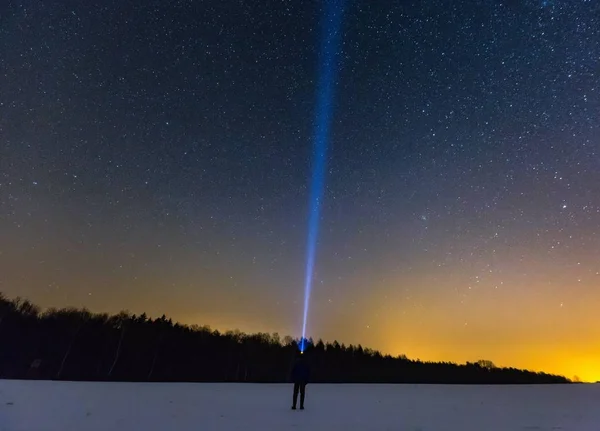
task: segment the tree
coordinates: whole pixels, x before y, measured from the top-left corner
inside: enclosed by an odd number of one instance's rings
[[[237,330],[221,333],[206,326],[177,324],[164,315],[156,319],[149,318],[144,312],[138,316],[123,312],[112,316],[71,308],[41,312],[37,306],[24,299],[8,300],[0,293],[0,369],[2,378],[16,378],[129,381],[178,381],[201,382],[216,381],[283,382],[287,380],[294,355],[298,348],[298,342],[291,337],[265,333],[245,334]],[[372,349],[340,343],[336,340],[330,343],[309,339],[305,353],[311,363],[311,379],[316,382],[459,383],[516,383],[568,383],[565,377],[510,368],[497,368],[489,359],[462,365],[450,363],[434,363],[408,359],[405,355],[393,357]]]
[[[480,360],[475,363],[479,366],[479,367],[490,370],[496,368],[496,367],[492,361],[488,360]]]
[[[115,324],[115,328],[120,330],[120,335],[118,344],[113,363],[108,373],[109,378],[111,376],[118,361],[125,333],[127,323],[130,318],[127,312],[123,311],[113,318]]]

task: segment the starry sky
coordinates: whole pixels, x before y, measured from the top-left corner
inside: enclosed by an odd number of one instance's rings
[[[308,329],[310,335],[426,360],[471,361],[488,358],[498,365],[529,368],[600,381],[600,20],[600,3],[588,0],[470,0],[394,1],[350,0],[346,2],[342,30]],[[319,68],[318,57],[324,1],[158,1],[101,0],[94,2],[33,0],[1,2],[0,17],[0,289],[8,297],[23,296],[45,307],[84,306],[94,311],[166,314],[181,322],[300,336],[310,185]]]

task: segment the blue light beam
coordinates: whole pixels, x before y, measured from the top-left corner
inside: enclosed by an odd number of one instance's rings
[[[326,156],[329,140],[329,134],[333,108],[333,93],[337,71],[337,58],[341,36],[341,27],[344,0],[325,0],[325,12],[321,24],[322,35],[319,56],[319,78],[317,90],[317,103],[315,115],[314,146],[314,156],[310,193],[310,207],[308,227],[306,269],[304,288],[305,293],[304,302],[302,334],[302,341],[299,349],[304,352],[308,316],[316,251],[321,205],[325,179]]]

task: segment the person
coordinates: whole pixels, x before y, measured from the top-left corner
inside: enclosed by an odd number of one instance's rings
[[[291,374],[291,379],[294,385],[293,388],[293,400],[292,409],[295,410],[297,405],[298,392],[300,395],[300,410],[304,410],[305,393],[305,389],[310,377],[310,369],[303,352],[299,351],[296,356]]]

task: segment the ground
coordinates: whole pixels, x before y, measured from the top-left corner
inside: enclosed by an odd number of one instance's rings
[[[174,384],[53,382],[0,380],[0,431],[48,431],[215,430],[326,430],[479,431],[548,430],[599,431],[600,427],[600,385],[488,386],[397,385],[308,385],[307,390],[306,411],[290,411],[292,386],[279,384]]]

